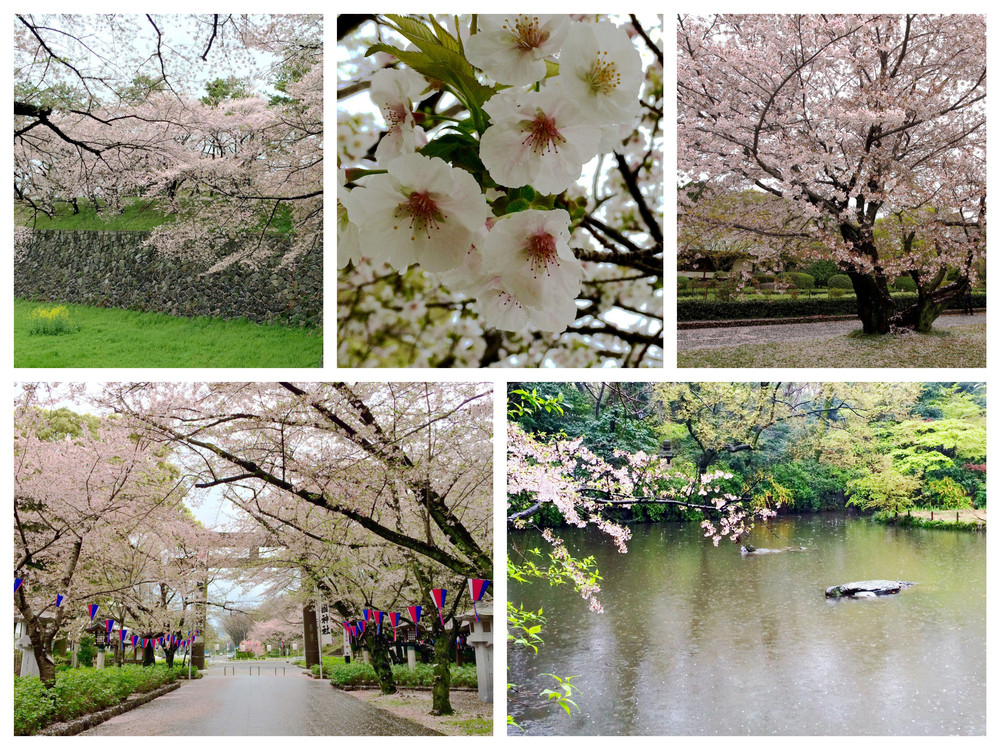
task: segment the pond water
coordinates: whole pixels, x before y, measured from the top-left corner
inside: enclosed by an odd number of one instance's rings
[[[603,580],[600,598],[606,612],[596,616],[571,588],[510,582],[508,597],[530,609],[545,608],[544,644],[536,656],[511,649],[509,680],[520,686],[508,696],[508,711],[528,734],[667,735],[985,734],[986,718],[986,535],[945,530],[893,528],[838,514],[778,518],[769,530],[758,526],[748,541],[758,548],[807,547],[805,551],[741,557],[738,546],[724,541],[716,549],[695,524],[635,525],[626,556],[593,530],[561,530],[569,549],[578,556],[595,555]],[[830,585],[869,579],[895,579],[919,583],[897,595],[870,600],[827,600],[823,591]],[[580,710],[569,718],[563,710],[536,697],[540,690],[555,685],[541,673],[574,676]],[[511,552],[545,545],[535,532],[510,533]]]

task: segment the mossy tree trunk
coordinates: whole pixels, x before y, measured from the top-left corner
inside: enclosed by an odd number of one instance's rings
[[[373,667],[379,682],[382,694],[392,694],[397,692],[392,669],[392,665],[384,635],[376,633],[376,626],[372,624],[365,630],[365,642],[370,651]]]
[[[449,715],[454,713],[450,700],[450,667],[455,651],[455,644],[458,634],[458,624],[455,623],[450,632],[443,629],[437,632],[434,651],[435,659],[434,673],[435,678],[432,688],[432,715]]]

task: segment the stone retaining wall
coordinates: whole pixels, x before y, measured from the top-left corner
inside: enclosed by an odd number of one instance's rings
[[[21,230],[15,234],[14,297],[39,301],[64,302],[154,312],[193,317],[246,318],[256,322],[308,326],[322,325],[323,293],[322,250],[320,243],[285,266],[280,263],[291,242],[287,237],[266,238],[265,258],[252,266],[240,263],[206,274],[216,260],[231,253],[231,246],[218,249],[212,258],[195,260],[163,255],[146,243],[149,232],[111,231]]]

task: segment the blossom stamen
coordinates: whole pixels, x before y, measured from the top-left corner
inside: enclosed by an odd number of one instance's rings
[[[395,219],[404,219],[409,216],[409,227],[414,233],[410,239],[415,242],[417,233],[424,233],[429,239],[432,230],[436,231],[439,227],[439,222],[447,218],[440,210],[434,200],[428,192],[411,192],[405,202],[399,204],[394,213]],[[398,224],[393,227],[398,230]]]
[[[567,141],[559,132],[554,118],[547,116],[542,110],[538,109],[534,120],[526,121],[522,124],[522,130],[527,131],[529,135],[522,141],[522,145],[527,146],[537,155],[550,151],[557,153],[559,146]]]
[[[551,275],[549,268],[550,264],[559,265],[559,260],[557,254],[556,238],[551,233],[540,231],[529,237],[526,247],[533,275],[537,278],[539,268],[544,268],[546,275]]]
[[[583,78],[594,93],[608,94],[619,86],[622,81],[615,62],[607,58],[607,51],[598,51],[598,55]]]
[[[540,29],[538,16],[517,15],[512,27],[509,21],[505,21],[501,28],[513,37],[514,45],[521,51],[528,52],[541,46],[549,37],[549,32]]]

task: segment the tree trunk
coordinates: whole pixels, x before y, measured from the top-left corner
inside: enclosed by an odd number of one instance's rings
[[[39,678],[46,687],[52,687],[55,683],[56,675],[54,662],[51,656],[51,643],[46,641],[44,637],[37,637],[35,633],[31,633],[31,642],[32,648],[39,670]]]
[[[392,694],[397,692],[388,651],[384,638],[378,635],[374,629],[365,629],[365,639],[371,654],[373,668],[379,681],[382,694]]]
[[[965,293],[969,283],[967,279],[962,279],[946,286],[929,291],[918,285],[918,298],[916,302],[895,316],[893,323],[899,326],[910,328],[919,333],[929,333],[935,320],[953,299]]]
[[[172,668],[174,662],[175,648],[169,648],[165,650],[165,658],[168,668]]]
[[[151,666],[155,665],[155,642],[143,647],[143,660],[142,662],[143,666]]]
[[[453,709],[450,703],[450,667],[451,657],[454,651],[454,645],[457,634],[457,624],[450,635],[446,630],[440,631],[435,641],[435,664],[434,669],[435,679],[432,689],[432,715],[450,715],[454,713]]]
[[[896,311],[895,304],[890,295],[887,282],[885,276],[848,271],[857,297],[858,316],[862,323],[864,334],[886,334],[890,332],[893,316]]]

